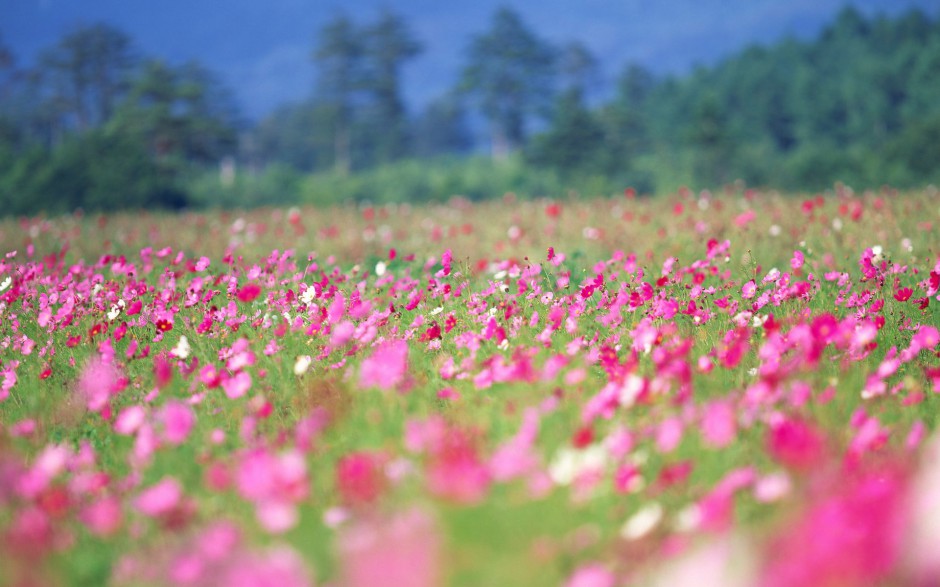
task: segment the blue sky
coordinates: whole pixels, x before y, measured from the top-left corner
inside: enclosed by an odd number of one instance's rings
[[[631,60],[661,72],[681,73],[696,63],[711,63],[750,43],[770,43],[788,34],[804,38],[814,35],[848,2],[867,14],[881,13],[894,14],[917,6],[936,17],[940,11],[940,0],[603,0],[478,0],[470,4],[437,0],[312,0],[0,0],[0,34],[22,63],[30,63],[41,49],[52,45],[64,33],[79,25],[103,21],[130,33],[142,53],[176,62],[197,58],[213,70],[234,90],[245,115],[256,119],[279,104],[311,95],[315,75],[309,57],[318,27],[340,11],[363,23],[373,18],[381,7],[388,7],[405,16],[426,51],[405,70],[405,92],[414,109],[446,91],[455,82],[463,62],[463,53],[471,36],[485,30],[494,11],[501,5],[513,6],[542,38],[560,44],[575,40],[585,43],[601,60],[609,81]]]

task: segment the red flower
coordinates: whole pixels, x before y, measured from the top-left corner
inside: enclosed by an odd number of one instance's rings
[[[246,302],[250,302],[258,298],[261,292],[261,287],[258,285],[253,283],[249,283],[237,291],[237,297],[239,301]]]
[[[426,330],[420,338],[420,342],[426,342],[442,338],[441,329],[437,322],[433,322],[431,326]]]
[[[823,434],[807,423],[796,419],[790,419],[778,423],[769,430],[767,438],[767,443],[769,451],[777,460],[786,466],[800,470],[807,470],[817,465],[825,455],[825,440]]]
[[[352,505],[362,505],[374,502],[382,493],[385,487],[385,478],[381,469],[380,459],[375,455],[365,452],[355,452],[346,455],[338,461],[335,472],[337,488],[344,501]]]
[[[904,287],[898,289],[894,294],[894,298],[898,301],[902,302],[906,301],[910,299],[913,293],[913,289],[908,287]]]
[[[583,426],[577,430],[573,436],[571,442],[574,447],[580,449],[588,446],[594,441],[594,433],[592,427],[588,426]]]

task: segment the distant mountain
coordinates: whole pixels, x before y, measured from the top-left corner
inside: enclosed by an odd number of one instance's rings
[[[819,32],[847,2],[840,0],[537,0],[479,0],[474,3],[446,3],[433,0],[399,0],[390,7],[405,16],[426,47],[425,53],[411,64],[405,73],[406,94],[412,107],[418,107],[451,87],[462,65],[463,52],[471,36],[485,29],[494,10],[503,3],[514,7],[539,34],[556,44],[580,39],[600,57],[610,80],[631,60],[660,73],[688,71],[695,63],[710,64],[748,44],[771,42],[789,35],[805,39]],[[389,0],[269,0],[263,3],[252,0],[164,0],[152,3],[119,0],[0,0],[0,34],[22,63],[30,63],[42,48],[47,47],[76,25],[104,21],[121,28],[135,38],[142,52],[179,62],[197,58],[221,76],[238,94],[243,112],[250,118],[259,118],[279,104],[308,96],[314,84],[314,72],[309,56],[317,29],[339,11],[359,20],[371,19]],[[849,3],[868,15],[881,12],[893,15],[917,6],[933,15],[940,11],[939,0],[856,0]]]

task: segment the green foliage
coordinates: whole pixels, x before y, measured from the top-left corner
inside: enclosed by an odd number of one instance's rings
[[[472,39],[468,54],[468,63],[462,74],[461,88],[478,103],[481,112],[491,124],[493,155],[500,157],[522,145],[526,137],[526,120],[547,106],[550,100],[554,74],[555,53],[553,48],[528,29],[518,14],[504,6],[495,13],[489,31]]]
[[[127,35],[102,23],[76,29],[42,54],[38,70],[16,70],[13,57],[0,48],[0,141],[0,210],[6,214],[67,213],[77,209],[108,211],[119,209],[180,208],[189,205],[189,197],[182,187],[183,179],[201,165],[212,165],[236,152],[237,114],[230,94],[207,69],[192,61],[177,67],[158,60],[141,60]]]
[[[449,153],[467,154],[473,147],[473,139],[467,124],[465,111],[457,96],[448,95],[430,102],[416,122],[414,131],[415,139],[415,154],[422,158],[433,158]]]
[[[313,57],[318,73],[317,93],[313,102],[327,117],[323,124],[312,129],[313,133],[329,138],[332,166],[337,173],[348,174],[354,169],[389,162],[408,155],[411,151],[411,135],[400,87],[401,69],[405,63],[420,54],[422,46],[415,38],[402,17],[387,9],[382,11],[373,23],[361,27],[341,13],[319,30]],[[325,160],[324,155],[315,158]]]
[[[49,153],[35,146],[20,157],[11,158],[12,164],[0,178],[0,199],[10,204],[5,210],[12,214],[66,213],[79,208],[90,211],[113,211],[118,209],[181,208],[188,204],[187,197],[151,158],[139,143],[128,136],[97,131],[92,131],[72,138]]]
[[[41,73],[46,79],[46,91],[45,100],[58,111],[59,117],[57,123],[66,128],[88,129],[102,124],[109,119],[117,105],[128,90],[128,79],[137,62],[131,39],[123,32],[109,25],[99,23],[79,28],[64,36],[58,44],[44,52],[40,59]]]
[[[889,184],[905,188],[940,181],[938,141],[940,120],[940,21],[915,10],[896,17],[867,17],[848,7],[814,40],[785,39],[771,45],[750,47],[711,67],[698,67],[686,76],[660,78],[637,64],[626,65],[609,100],[597,104],[598,60],[577,41],[559,51],[541,39],[512,9],[497,10],[488,30],[471,39],[459,84],[412,117],[402,100],[401,71],[423,48],[402,17],[386,10],[364,25],[340,14],[319,32],[313,57],[318,73],[316,91],[309,99],[281,107],[244,134],[230,93],[200,64],[173,65],[139,55],[128,36],[104,24],[78,28],[42,54],[37,69],[22,69],[0,39],[0,208],[6,214],[183,205],[245,207],[305,202],[377,201],[439,201],[458,193],[474,199],[512,191],[527,195],[568,192],[616,193],[631,185],[643,193],[666,192],[682,186],[712,188],[735,181],[790,190],[821,190],[840,181],[861,189]],[[475,155],[481,123],[486,124],[492,156],[506,161],[485,163]],[[233,160],[239,173],[222,183],[217,169],[221,160]],[[526,132],[537,117],[546,122],[533,137]],[[468,116],[473,108],[486,120]]]
[[[433,160],[413,160],[380,167],[347,177],[334,173],[312,174],[303,183],[301,199],[304,203],[323,206],[352,202],[390,203],[417,202],[444,202],[455,196],[477,201],[512,192],[524,197],[555,196],[567,193],[583,183],[563,181],[556,172],[536,169],[526,164],[520,156],[514,156],[496,162],[487,157],[475,157],[467,159],[444,158]],[[615,188],[604,178],[588,186],[590,195],[609,195]]]
[[[574,88],[565,93],[560,99],[556,107],[550,130],[534,138],[527,153],[529,161],[535,165],[553,168],[566,175],[580,171],[585,171],[592,167],[597,158],[597,152],[603,145],[603,127],[595,120],[595,116],[586,108],[580,89]]]
[[[656,177],[656,191],[665,191],[676,182],[655,171],[673,164],[686,165],[691,158],[690,184],[712,187],[742,178],[749,183],[792,189],[821,189],[841,180],[859,187],[873,187],[888,182],[908,186],[935,180],[929,123],[939,113],[935,96],[940,89],[940,24],[915,10],[892,20],[885,17],[867,18],[848,7],[815,41],[801,42],[789,38],[768,47],[750,47],[711,68],[699,68],[686,77],[659,79],[634,64],[625,70],[613,99],[595,113],[604,132],[603,145],[592,157],[594,166],[610,177],[635,168],[638,160]],[[539,149],[556,140],[571,124],[570,119],[556,118],[546,131],[532,142]],[[572,149],[573,161],[540,161],[558,168],[579,167],[580,150]]]
[[[261,206],[281,206],[295,204],[300,191],[304,176],[291,166],[282,164],[272,164],[259,173],[237,173],[232,183],[228,184],[222,182],[219,171],[207,171],[192,179],[187,185],[188,191],[191,195],[190,203],[195,207],[204,208],[249,208]]]

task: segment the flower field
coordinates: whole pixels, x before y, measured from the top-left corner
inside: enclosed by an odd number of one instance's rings
[[[356,587],[710,585],[936,585],[940,580],[940,438],[936,433],[940,385],[940,198],[935,190],[855,194],[843,186],[824,196],[789,196],[768,192],[680,193],[649,200],[628,194],[605,200],[454,202],[445,207],[357,207],[170,215],[73,216],[0,222],[0,585]]]

